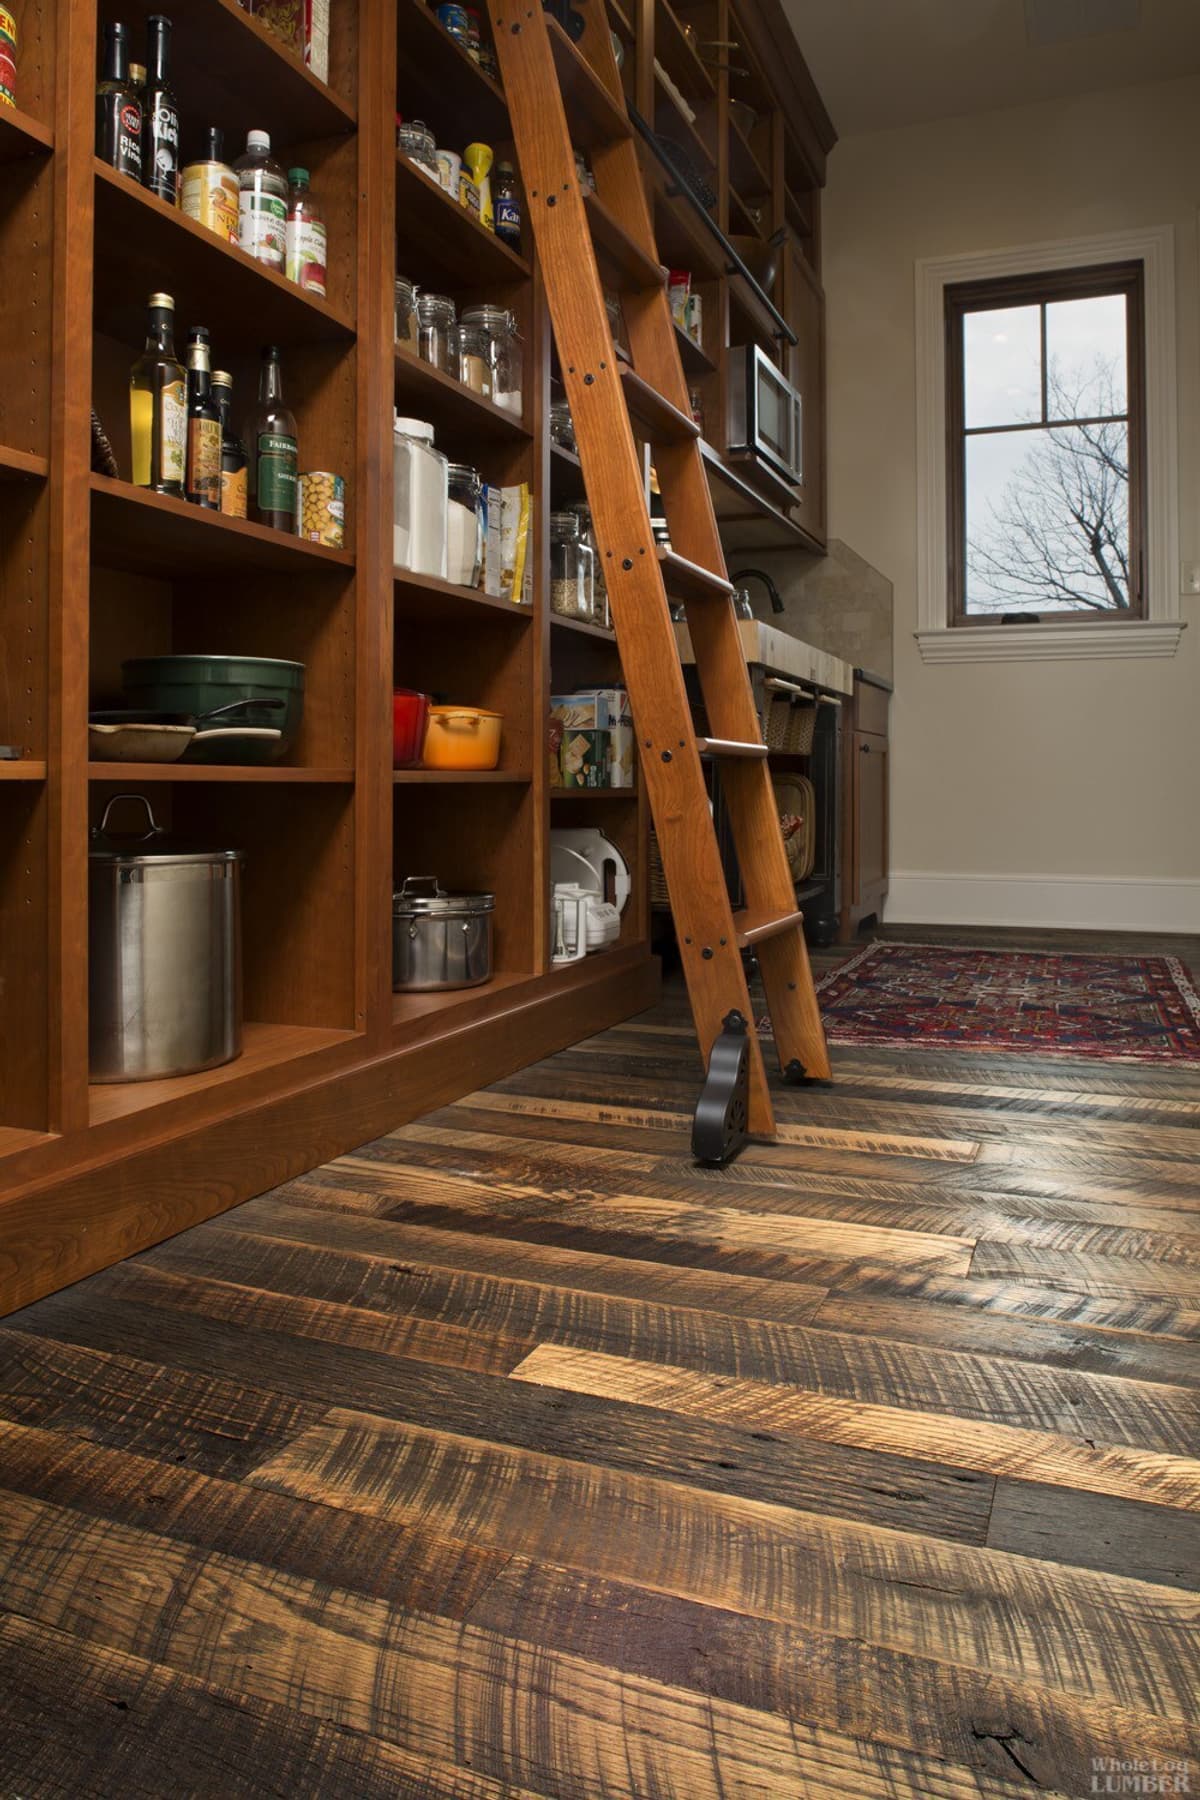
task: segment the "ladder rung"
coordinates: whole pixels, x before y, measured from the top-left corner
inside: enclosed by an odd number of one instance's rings
[[[572,138],[578,146],[587,149],[631,137],[632,127],[624,109],[611,94],[594,70],[552,15],[547,15],[546,22],[559,81],[570,118]]]
[[[769,748],[761,742],[747,742],[706,737],[696,739],[697,747],[701,755],[727,759],[766,760]]]
[[[657,552],[667,593],[674,598],[687,600],[726,599],[733,593],[732,584],[725,578],[664,548],[659,548]]]
[[[658,391],[629,368],[622,368],[621,379],[629,412],[634,422],[642,427],[648,440],[653,444],[660,445],[682,442],[700,437],[700,430],[692,418],[675,407]]]
[[[790,929],[802,926],[804,915],[798,910],[778,915],[766,915],[747,910],[733,914],[739,947],[747,948],[757,943],[781,934]]]
[[[602,268],[615,275],[619,283],[635,288],[648,289],[665,286],[668,273],[654,256],[644,250],[593,192],[585,189],[583,198],[597,256]]]

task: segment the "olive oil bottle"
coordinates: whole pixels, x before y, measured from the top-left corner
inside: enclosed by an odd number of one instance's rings
[[[173,336],[175,302],[170,294],[156,293],[149,298],[146,346],[131,370],[130,391],[133,484],[179,498],[184,494],[187,429],[186,373],[176,357]]]
[[[267,345],[262,352],[258,404],[247,423],[245,439],[249,470],[250,517],[267,526],[295,534],[297,527],[298,489],[298,452],[296,420],[283,402],[279,348]]]
[[[222,428],[220,491],[220,511],[226,515],[244,519],[247,515],[247,458],[241,440],[233,430],[231,422],[233,379],[226,371],[214,371],[212,377],[213,391],[220,413]]]
[[[190,332],[187,356],[187,446],[185,488],[187,500],[211,510],[219,510],[222,444],[221,414],[212,390],[209,332],[197,326]]]

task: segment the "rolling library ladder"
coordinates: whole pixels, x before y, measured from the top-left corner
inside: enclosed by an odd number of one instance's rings
[[[489,9],[537,248],[639,746],[639,758],[662,857],[698,1038],[708,1073],[694,1119],[693,1150],[703,1162],[727,1162],[750,1134],[774,1137],[774,1114],[740,952],[752,945],[758,957],[781,1068],[789,1080],[830,1077],[827,1049],[776,805],[679,353],[630,119],[602,7],[589,5],[578,49],[537,0],[489,0]],[[706,792],[701,756],[717,757],[748,907],[734,916]],[[683,601],[711,737],[696,738],[667,596]],[[633,422],[651,447],[673,549],[655,549]],[[618,276],[632,366],[623,366],[614,349],[597,256]],[[587,143],[597,192],[585,192],[576,176],[573,140]],[[568,124],[563,89],[570,89],[573,130]]]

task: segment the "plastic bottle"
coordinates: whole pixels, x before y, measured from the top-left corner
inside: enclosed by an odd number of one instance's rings
[[[286,227],[286,273],[288,278],[303,289],[322,297],[326,296],[327,234],[321,211],[311,191],[308,170],[296,167],[288,171],[289,191]]]
[[[233,169],[223,161],[223,133],[219,128],[211,127],[205,131],[204,148],[200,158],[184,167],[181,179],[182,209],[185,215],[206,227],[224,241],[236,243],[238,239],[239,211],[239,180]]]
[[[510,248],[519,255],[521,248],[521,228],[522,220],[520,200],[514,170],[509,162],[501,162],[497,165],[496,178],[493,189],[494,227],[497,236]]]
[[[490,177],[494,154],[490,146],[480,143],[468,144],[464,152],[464,161],[469,169],[471,178],[479,190],[480,210],[480,222],[490,231],[495,231],[495,224]]]
[[[239,214],[238,243],[244,251],[270,268],[283,271],[286,265],[286,233],[288,186],[283,169],[270,155],[270,135],[260,129],[248,132],[246,152],[234,165],[239,185]]]

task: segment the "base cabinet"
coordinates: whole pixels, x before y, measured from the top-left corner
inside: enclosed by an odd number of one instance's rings
[[[864,920],[880,916],[888,888],[889,746],[887,731],[889,687],[856,671],[852,719],[844,741],[843,793],[844,801],[844,852],[840,941],[849,943]]]

